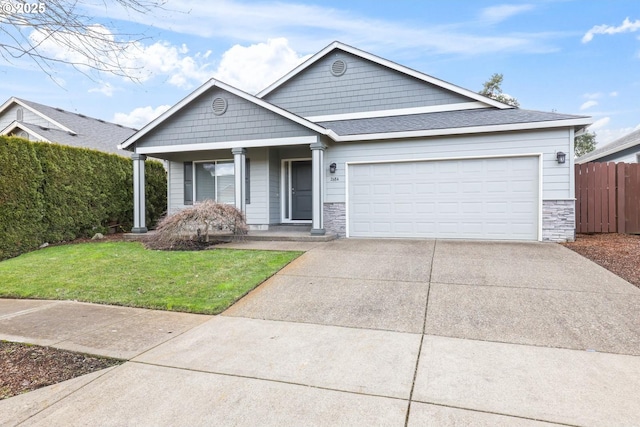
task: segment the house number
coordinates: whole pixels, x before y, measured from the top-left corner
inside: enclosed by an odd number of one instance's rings
[[[339,177],[330,177],[330,181],[332,182],[339,181]]]

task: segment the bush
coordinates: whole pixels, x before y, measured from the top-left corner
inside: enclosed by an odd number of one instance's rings
[[[97,232],[106,233],[110,225],[118,224],[122,230],[131,229],[133,214],[132,160],[124,157],[92,150],[39,142],[31,142],[17,138],[0,137],[0,260],[34,249],[44,242],[53,243],[91,236]],[[146,161],[147,224],[152,225],[166,211],[166,173],[161,163],[154,161]]]
[[[221,236],[232,235],[236,236],[246,234],[248,230],[244,216],[238,209],[230,205],[218,203],[210,200],[206,200],[191,207],[182,210],[161,220],[156,229],[156,234],[149,246],[158,249],[192,249],[207,246],[212,242],[212,237],[217,240]]]

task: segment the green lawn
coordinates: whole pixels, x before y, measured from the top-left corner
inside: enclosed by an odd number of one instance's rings
[[[0,262],[0,297],[71,300],[197,313],[214,314],[220,313],[248,292],[301,254],[301,252],[287,252],[220,249],[200,251],[157,251],[145,249],[140,243],[128,242],[74,244],[50,247]]]

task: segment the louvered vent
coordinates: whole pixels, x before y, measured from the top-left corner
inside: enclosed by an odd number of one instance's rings
[[[346,62],[343,60],[339,59],[335,61],[334,61],[331,66],[331,73],[335,76],[340,76],[344,74],[346,72],[347,66]]]
[[[226,99],[220,97],[216,97],[213,101],[212,106],[213,111],[215,115],[221,115],[225,113],[227,108],[227,103]]]

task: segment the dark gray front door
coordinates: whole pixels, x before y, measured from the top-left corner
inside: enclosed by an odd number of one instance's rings
[[[292,220],[312,220],[312,165],[311,161],[292,161],[291,168],[292,217]]]

